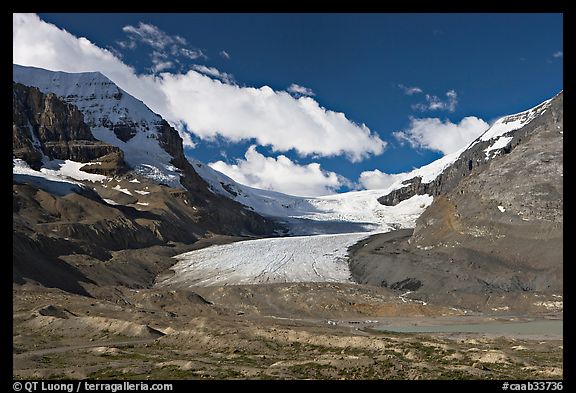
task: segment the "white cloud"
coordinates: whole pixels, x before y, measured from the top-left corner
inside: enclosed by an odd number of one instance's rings
[[[153,51],[151,55],[152,66],[151,68],[152,72],[156,73],[160,72],[165,71],[173,67],[174,67],[174,63],[168,59],[168,55],[162,52]]]
[[[174,62],[166,60],[170,56],[175,58],[181,56],[190,59],[195,60],[199,58],[207,58],[205,54],[199,49],[190,49],[186,47],[187,43],[186,39],[177,35],[171,36],[166,33],[154,25],[140,22],[137,27],[130,25],[124,26],[122,30],[128,35],[127,41],[117,41],[117,45],[123,49],[133,49],[140,43],[150,46],[153,50],[150,56],[153,64],[152,70],[157,72],[172,67]],[[165,66],[169,63],[173,63],[169,67]],[[157,66],[164,65],[164,68]],[[162,57],[164,60],[158,60]]]
[[[297,96],[314,96],[315,94],[312,89],[307,88],[293,83],[288,87],[287,91]]]
[[[207,59],[207,57],[201,50],[197,49],[192,50],[190,49],[184,48],[180,48],[177,52],[172,54],[178,54],[178,53],[192,60],[197,60],[195,59],[202,58]]]
[[[216,78],[228,84],[235,84],[234,78],[231,74],[220,71],[214,67],[209,67],[202,65],[196,65],[198,64],[192,66],[192,69],[203,74]]]
[[[563,51],[558,51],[554,53],[553,56],[554,58],[558,58],[563,57]]]
[[[109,51],[98,47],[85,38],[79,38],[42,20],[34,14],[13,14],[13,63],[68,72],[100,71],[129,93],[142,101],[173,124],[183,123],[201,139],[212,139],[219,135],[231,141],[256,140],[258,144],[269,145],[276,151],[287,151],[293,149],[300,155],[312,155],[327,156],[344,155],[354,162],[373,154],[381,154],[387,144],[363,124],[359,125],[347,119],[344,114],[323,108],[314,99],[307,97],[294,98],[289,93],[281,91],[277,92],[266,86],[258,88],[229,85],[192,70],[185,74],[136,75],[134,70]]]
[[[416,109],[423,111],[430,110],[428,111],[439,110],[446,110],[450,112],[454,112],[459,99],[455,90],[450,90],[445,93],[446,97],[447,97],[445,101],[435,95],[425,94],[426,103],[419,103],[412,106],[415,110]]]
[[[401,178],[405,173],[393,174],[388,174],[376,169],[371,171],[365,171],[360,174],[359,181],[360,185],[366,189],[386,189]]]
[[[154,61],[153,64],[152,71],[155,72],[159,72],[164,71],[173,67],[175,65],[170,61],[163,61],[157,60],[159,61]]]
[[[483,120],[473,116],[463,118],[458,124],[456,124],[447,119],[443,121],[437,118],[411,118],[409,130],[394,132],[394,136],[401,142],[405,141],[415,148],[422,148],[439,151],[445,154],[449,154],[466,146],[489,128],[489,124]]]
[[[236,164],[231,165],[221,161],[208,164],[214,169],[220,171],[239,183],[258,188],[276,191],[299,196],[316,196],[332,194],[343,185],[349,183],[346,179],[333,172],[323,171],[318,163],[313,163],[305,165],[299,165],[283,155],[276,157],[267,157],[256,151],[256,145],[251,145],[245,153],[245,159],[238,159]]]
[[[399,84],[398,87],[402,89],[406,95],[412,95],[416,94],[423,93],[423,90],[420,88],[415,86],[413,87],[406,86],[402,84]]]
[[[219,52],[220,56],[226,59],[230,59],[230,57],[229,53],[224,50],[223,50]]]
[[[129,41],[116,41],[116,43],[120,48],[125,49],[133,49],[137,47],[136,41],[132,40],[127,40]]]
[[[148,45],[158,50],[163,49],[171,45],[186,45],[186,41],[183,37],[177,36],[171,36],[167,34],[154,25],[140,22],[138,27],[136,27],[129,25],[123,27],[123,31],[128,34],[130,41],[134,42],[139,41]]]
[[[168,99],[171,110],[179,116],[196,135],[203,139],[212,139],[219,135],[233,142],[254,139],[261,145],[269,145],[276,151],[287,151],[294,148],[301,156],[317,154],[321,156],[345,155],[353,162],[361,160],[369,155],[382,153],[386,143],[370,131],[368,127],[350,122],[343,113],[330,111],[320,106],[316,101],[309,97],[294,98],[289,93],[281,91],[277,92],[266,86],[255,88],[225,84],[194,71],[189,71],[186,75],[162,74],[161,86]]]

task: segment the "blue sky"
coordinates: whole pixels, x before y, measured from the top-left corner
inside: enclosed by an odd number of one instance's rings
[[[204,75],[215,71],[228,74],[228,82],[240,88],[270,86],[275,92],[286,91],[293,83],[314,93],[309,97],[326,110],[344,113],[346,120],[360,126],[350,130],[351,136],[365,124],[370,137],[346,153],[340,144],[319,148],[323,140],[311,140],[312,148],[299,139],[316,131],[300,136],[294,131],[295,148],[290,148],[290,140],[275,141],[267,136],[251,138],[247,130],[241,141],[232,125],[218,137],[210,139],[211,134],[227,127],[210,118],[197,124],[205,130],[190,136],[196,147],[187,149],[187,154],[206,162],[222,161],[217,168],[251,185],[275,188],[275,183],[246,172],[268,168],[271,172],[282,154],[295,166],[308,168],[302,173],[315,172],[310,163],[319,164],[325,180],[331,171],[338,176],[325,181],[325,191],[338,192],[386,183],[360,181],[361,174],[377,169],[383,173],[403,172],[430,162],[456,149],[500,116],[525,110],[551,97],[563,88],[563,18],[561,14],[38,14],[42,21],[67,31],[76,37],[85,37],[97,47],[109,50],[139,75],[185,74],[193,67]],[[222,111],[243,120],[241,107]],[[181,125],[194,132],[194,121],[186,125],[187,113]],[[296,107],[301,94],[292,93]],[[254,119],[245,123],[254,129]],[[227,100],[209,95],[217,102]],[[462,118],[475,117],[464,124]],[[334,138],[347,138],[336,133]]]

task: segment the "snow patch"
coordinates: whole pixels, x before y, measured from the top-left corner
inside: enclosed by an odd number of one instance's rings
[[[61,177],[70,178],[76,180],[85,180],[93,182],[100,182],[107,178],[106,176],[97,174],[88,173],[79,169],[87,164],[68,160],[63,161],[61,160],[49,160],[45,157],[44,163],[44,167],[40,169],[41,172]]]
[[[150,204],[146,202],[137,202],[136,204],[138,205],[147,206]]]
[[[160,147],[156,139],[148,136],[152,135],[156,135],[156,131],[139,132],[132,138],[128,142],[124,142],[117,138],[113,131],[105,127],[95,127],[91,129],[94,137],[104,142],[118,147],[124,151],[124,159],[133,169],[137,174],[150,179],[158,183],[163,183],[174,188],[181,187],[179,171],[169,163],[172,158],[169,154]]]
[[[133,191],[141,195],[146,195],[151,193],[148,191],[135,190]]]
[[[111,205],[120,205],[120,204],[110,199],[104,198],[102,199],[107,203]]]
[[[563,301],[541,301],[533,303],[536,306],[543,307],[547,309],[548,310],[559,310],[563,309]]]
[[[116,185],[116,186],[111,189],[113,189],[119,191],[128,195],[132,196],[132,193],[127,189],[123,188],[122,189],[120,185]]]
[[[500,211],[500,212],[504,213],[506,210],[503,206],[499,205],[498,208]]]
[[[139,180],[135,178],[135,179],[130,180],[129,182],[132,183],[140,183],[140,181]]]
[[[490,159],[490,152],[493,151],[501,149],[507,146],[513,138],[514,137],[506,136],[501,136],[490,146],[484,150],[484,151],[486,155],[486,159]],[[494,156],[493,154],[492,157]]]
[[[13,159],[13,179],[17,182],[27,184],[32,184],[39,188],[56,195],[63,196],[73,192],[77,192],[83,189],[84,187],[81,183],[62,177],[58,171],[37,171],[29,167],[25,161],[20,159]]]

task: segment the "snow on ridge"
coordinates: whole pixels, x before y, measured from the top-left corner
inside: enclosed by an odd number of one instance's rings
[[[29,167],[25,161],[20,159],[13,159],[13,174],[23,174],[37,177],[41,177],[51,181],[62,182],[83,186],[84,185],[74,180],[85,180],[93,182],[100,182],[107,178],[106,176],[97,174],[88,173],[80,170],[80,168],[87,164],[68,160],[49,160],[44,156],[44,167],[37,171]]]
[[[524,126],[546,111],[553,99],[553,97],[528,110],[516,114],[503,117],[497,120],[480,138],[481,141],[488,141],[512,131],[516,130]]]
[[[89,173],[82,171],[81,167],[91,164],[100,164],[98,163],[83,163],[70,160],[49,160],[45,156],[43,162],[45,166],[39,170],[43,173],[52,174],[60,177],[64,177],[76,180],[85,180],[93,182],[101,182],[108,177],[104,175]]]
[[[120,185],[116,185],[116,186],[112,188],[112,189],[123,193],[128,195],[132,196],[132,194],[129,190],[125,188],[121,188],[121,186]]]
[[[92,126],[102,126],[108,123],[115,124],[128,118],[135,123],[144,127],[161,121],[161,117],[153,112],[142,102],[138,100],[120,88],[108,78],[99,72],[70,73],[23,66],[13,64],[13,80],[24,85],[36,87],[45,94],[54,93],[67,102],[76,105],[83,114],[86,123]]]

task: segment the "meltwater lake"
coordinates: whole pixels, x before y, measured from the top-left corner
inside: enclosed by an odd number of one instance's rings
[[[496,321],[479,323],[432,325],[379,326],[374,328],[375,330],[392,332],[411,333],[469,333],[507,335],[531,335],[544,336],[563,337],[563,320],[535,320],[533,321]]]

